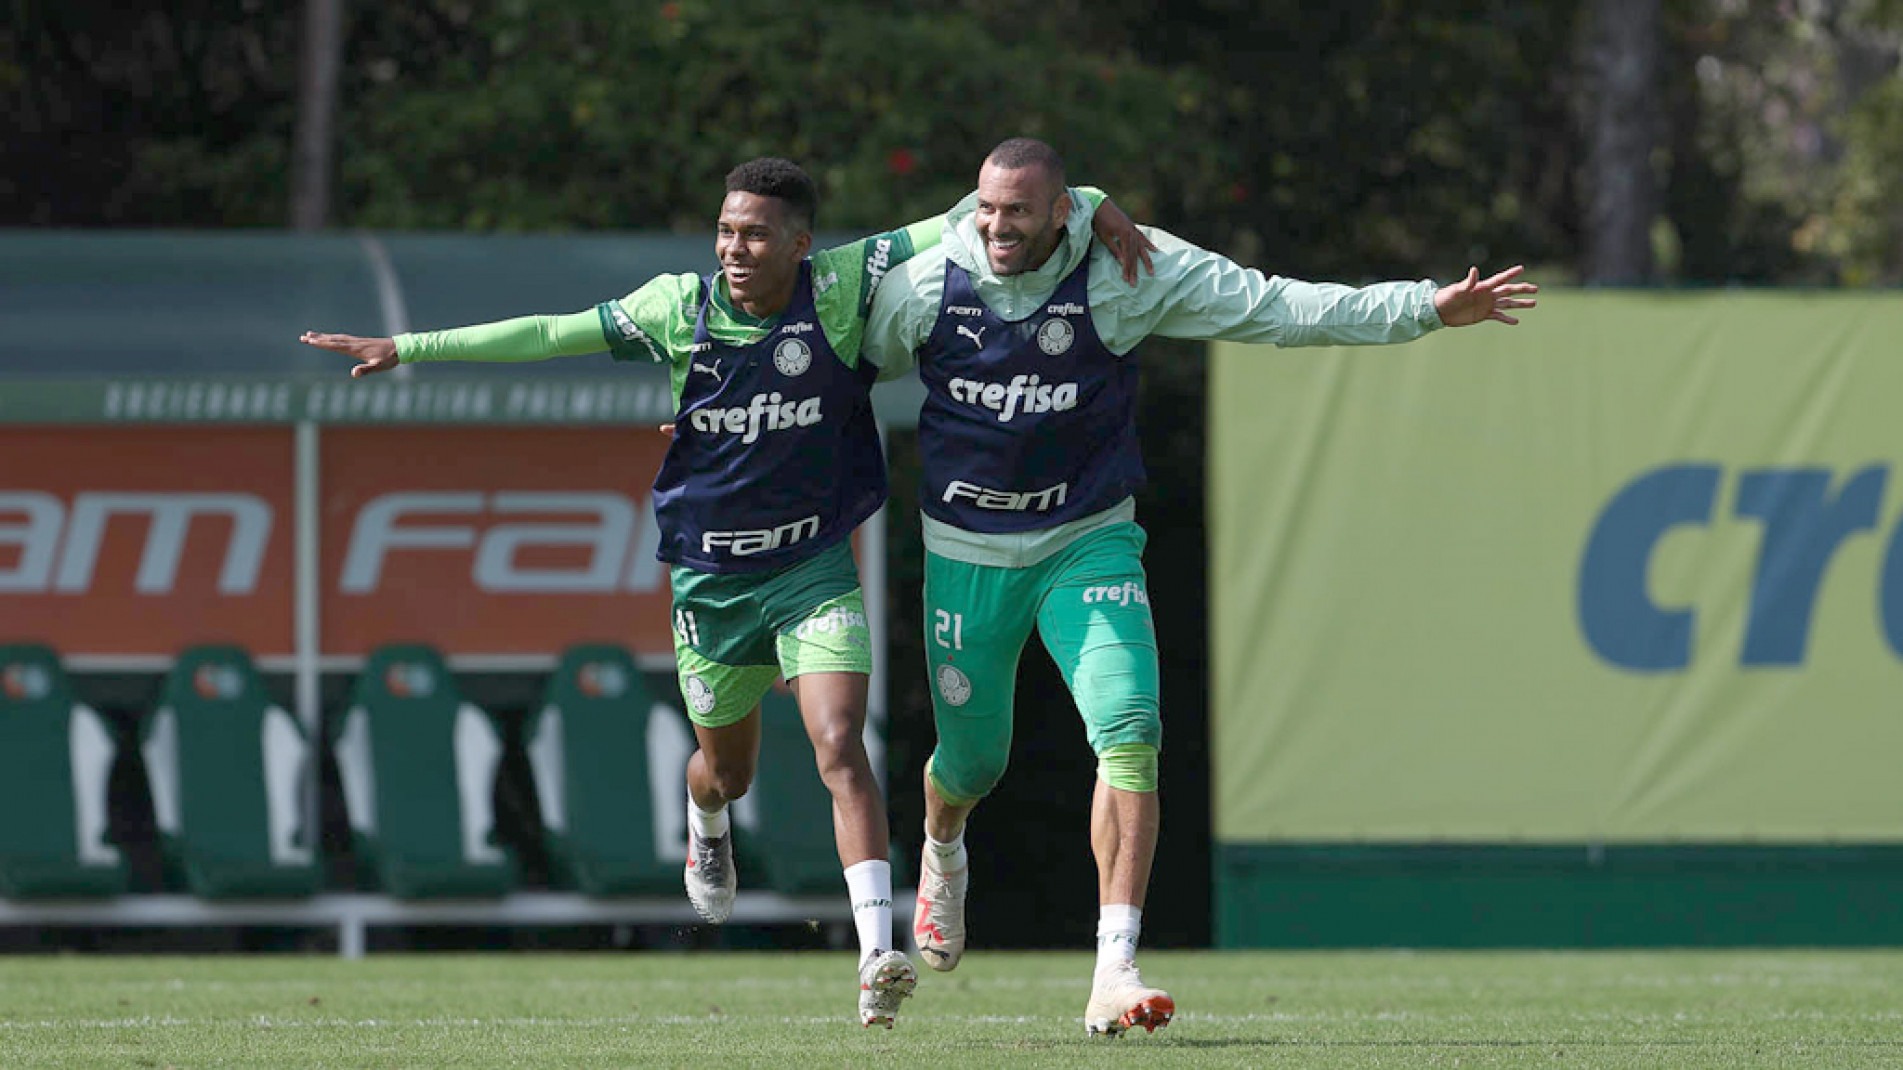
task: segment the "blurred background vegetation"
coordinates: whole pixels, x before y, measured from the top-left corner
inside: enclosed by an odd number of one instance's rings
[[[1105,188],[1135,216],[1273,273],[1350,282],[1455,274],[1525,262],[1542,284],[1890,286],[1903,280],[1903,0],[1177,0],[974,0],[970,2],[726,0],[415,0],[394,4],[188,0],[131,8],[98,0],[9,0],[0,30],[0,89],[8,124],[0,149],[0,226],[709,232],[729,167],[756,154],[792,156],[821,182],[821,228],[833,234],[879,230],[943,211],[969,188],[984,152],[1007,135],[1042,136],[1066,155],[1074,179]],[[1165,825],[1145,939],[1159,944],[1206,944],[1209,902],[1201,346],[1148,345],[1142,423],[1153,483],[1138,505],[1152,539],[1147,559],[1164,663]],[[1089,943],[1094,880],[1085,835],[1090,769],[1081,731],[1048,658],[1026,657],[1014,768],[1047,774],[1011,776],[973,825],[975,886],[1009,885],[1022,895],[974,897],[973,928],[1005,943]],[[914,440],[893,436],[892,812],[901,855],[917,849],[920,771],[932,740],[919,628]],[[575,294],[571,312],[614,294]]]
[[[299,168],[321,167],[332,185],[319,222],[340,227],[517,230],[705,228],[731,164],[767,152],[806,162],[824,186],[827,229],[865,231],[938,212],[966,189],[985,149],[1013,132],[1053,140],[1081,178],[1109,189],[1138,216],[1262,266],[1308,277],[1355,279],[1456,272],[1471,262],[1529,261],[1549,280],[1889,286],[1903,274],[1903,80],[1896,75],[1903,16],[1901,0],[1441,0],[1347,0],[1322,6],[1285,0],[867,2],[843,0],[805,7],[780,0],[413,0],[404,4],[183,0],[130,9],[93,0],[12,0],[0,36],[0,91],[10,126],[0,170],[0,226],[267,227],[288,225]],[[312,96],[311,69],[334,71],[334,87],[315,85],[335,120],[327,157],[294,160],[300,98]],[[1644,240],[1615,259],[1617,227]],[[326,15],[336,44],[307,28]]]

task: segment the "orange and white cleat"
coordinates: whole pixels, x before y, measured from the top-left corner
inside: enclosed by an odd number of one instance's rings
[[[913,929],[914,942],[926,964],[936,971],[950,971],[958,965],[966,945],[965,904],[969,880],[969,866],[945,874],[935,868],[935,861],[928,850],[922,858]]]
[[[1175,1002],[1165,991],[1144,985],[1134,962],[1125,961],[1098,971],[1085,1015],[1087,1035],[1119,1037],[1128,1030],[1139,1026],[1150,1032],[1169,1024],[1175,1013]]]
[[[900,1003],[913,994],[918,978],[915,967],[903,953],[898,951],[876,951],[867,956],[860,968],[859,1010],[863,1028],[881,1024],[888,1029],[893,1028]]]

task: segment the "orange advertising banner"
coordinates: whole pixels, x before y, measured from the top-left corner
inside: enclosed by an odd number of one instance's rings
[[[216,642],[241,644],[260,656],[289,655],[293,644],[293,431],[289,428],[0,428],[0,642],[44,642],[67,656],[120,657],[172,656],[188,645]]]
[[[320,454],[322,611],[320,628],[324,655],[359,656],[390,642],[427,642],[462,659],[554,656],[571,643],[596,641],[617,642],[640,655],[669,656],[672,651],[667,571],[654,557],[658,537],[649,498],[669,440],[652,428],[433,428],[335,427],[324,429]]]

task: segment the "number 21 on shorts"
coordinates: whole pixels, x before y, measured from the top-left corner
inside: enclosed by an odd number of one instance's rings
[[[934,637],[938,646],[953,650],[962,650],[962,614],[955,614],[941,609],[935,611],[935,620]]]

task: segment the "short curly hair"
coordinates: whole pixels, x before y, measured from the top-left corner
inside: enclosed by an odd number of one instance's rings
[[[761,157],[746,162],[732,169],[725,178],[727,193],[743,192],[774,198],[785,203],[793,215],[809,232],[816,223],[818,200],[817,188],[811,177],[801,168],[789,160],[777,157]]]

